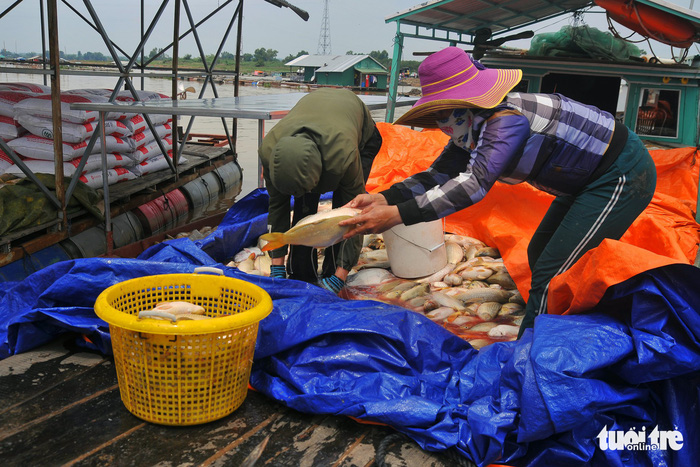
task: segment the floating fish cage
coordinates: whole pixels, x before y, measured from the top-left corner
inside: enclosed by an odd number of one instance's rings
[[[259,287],[244,281],[224,276],[221,270],[203,267],[195,269],[194,274],[172,274],[142,277],[115,284],[102,292],[95,303],[95,313],[109,324],[119,388],[123,403],[132,414],[146,421],[166,425],[195,425],[219,419],[235,411],[246,398],[259,322],[272,311],[272,302],[268,294]],[[153,309],[159,302],[184,301],[205,308],[205,315],[211,319],[173,321],[153,318],[140,319],[139,312]],[[202,274],[215,271],[218,275]]]

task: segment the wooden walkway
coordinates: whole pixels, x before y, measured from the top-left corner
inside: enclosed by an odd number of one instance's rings
[[[408,438],[386,437],[397,433],[388,427],[360,424],[347,417],[312,415],[297,412],[257,392],[250,391],[242,406],[232,414],[217,421],[192,427],[167,427],[144,422],[127,411],[120,399],[114,363],[111,358],[77,348],[73,337],[65,337],[40,348],[0,361],[0,458],[3,466],[247,466],[366,466],[379,465],[398,466],[453,466],[459,464],[442,454],[428,453]],[[377,447],[386,446],[386,455],[377,459]]]

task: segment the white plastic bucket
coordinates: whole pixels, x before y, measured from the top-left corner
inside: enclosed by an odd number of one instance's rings
[[[407,226],[400,224],[383,233],[383,237],[387,252],[392,273],[396,276],[402,278],[416,278],[431,275],[447,265],[447,257],[444,239],[443,222],[439,220]]]

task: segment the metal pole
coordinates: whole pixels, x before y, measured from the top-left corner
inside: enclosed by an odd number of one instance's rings
[[[176,101],[178,97],[178,84],[179,44],[180,6],[180,0],[175,0],[174,11],[173,38],[173,49],[172,68],[173,72],[172,83],[172,97],[173,101]],[[173,163],[175,170],[175,179],[179,180],[178,157],[178,119],[177,115],[172,115],[173,127],[172,143]],[[167,153],[163,155],[168,159],[168,154]]]
[[[258,188],[265,188],[265,182],[263,174],[263,169],[260,158],[258,156]],[[264,137],[264,126],[265,124],[263,119],[258,119],[258,148],[260,148]]]
[[[400,31],[400,21],[397,21],[397,30],[394,42],[394,47],[392,61],[390,84],[388,92],[385,121],[389,123],[393,123],[395,105],[397,98],[398,82],[403,45],[403,36]]]
[[[140,43],[143,39],[145,34],[145,10],[144,1],[146,0],[141,0],[140,4],[141,16],[141,20]],[[144,63],[144,48],[142,47],[139,52],[140,58],[140,69],[143,73]],[[145,85],[145,77],[142,75],[140,79],[141,83],[140,89],[144,91]]]
[[[234,97],[239,97],[240,71],[241,45],[242,39],[243,9],[243,4],[244,0],[240,0],[239,4],[238,19],[237,41],[236,48],[236,62],[235,67],[234,90]],[[237,134],[237,120],[235,117],[232,121],[233,148],[234,156],[237,160],[236,150]]]
[[[42,60],[42,69],[46,70],[47,63],[46,50],[46,39],[45,34],[46,28],[45,21],[44,4],[43,6],[44,0],[39,0],[40,12],[40,18],[42,53],[41,52]],[[42,78],[43,78],[43,83],[46,87],[48,84],[47,80],[47,76],[45,73]]]
[[[106,238],[107,254],[111,255],[113,248],[113,237],[111,217],[111,211],[109,193],[109,179],[108,174],[109,170],[107,166],[106,155],[106,149],[105,116],[105,111],[99,111],[99,121],[100,125],[102,146],[101,151],[103,183],[103,191],[105,215],[105,234]]]

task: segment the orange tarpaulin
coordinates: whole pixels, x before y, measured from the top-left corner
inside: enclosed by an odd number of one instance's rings
[[[700,239],[700,226],[695,222],[698,176],[695,148],[676,149],[651,151],[657,170],[658,179],[656,192],[651,203],[619,241],[606,240],[598,247],[586,253],[572,268],[552,280],[548,297],[548,309],[550,313],[561,314],[585,311],[598,303],[607,288],[647,270],[673,263],[693,264]],[[446,231],[477,238],[500,251],[508,270],[523,296],[527,299],[530,283],[530,272],[527,260],[527,244],[552,201],[553,197],[526,184],[508,185],[497,183],[482,201],[446,218]],[[375,159],[367,186],[368,192],[378,192],[407,177],[428,168],[449,141],[441,131],[415,131],[403,126],[378,123],[384,141],[381,150]]]

